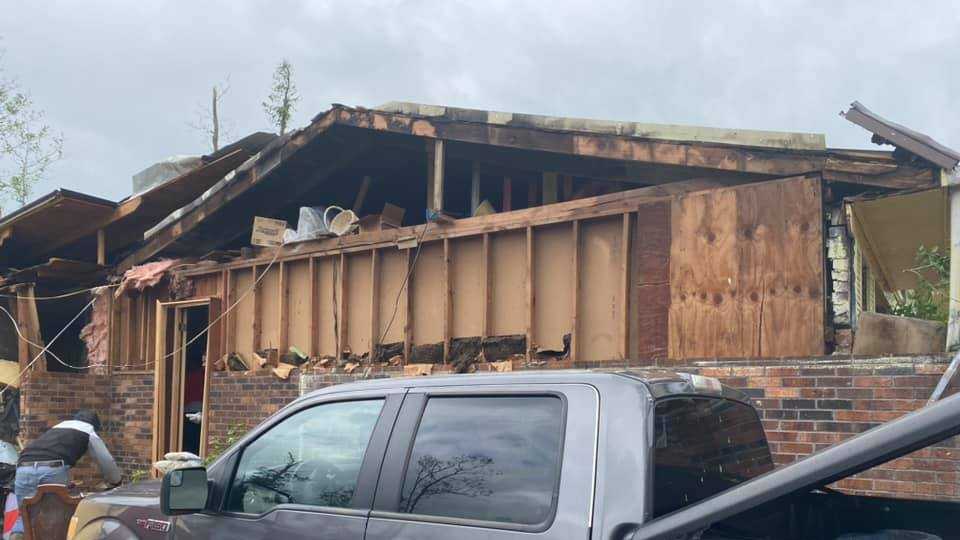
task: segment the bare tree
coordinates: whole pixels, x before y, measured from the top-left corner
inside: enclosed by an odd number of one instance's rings
[[[292,65],[284,58],[274,71],[272,89],[266,101],[262,102],[264,110],[273,125],[277,126],[280,136],[286,132],[295,107],[300,98],[293,80]]]
[[[221,107],[223,99],[230,89],[228,76],[224,81],[212,86],[210,106],[198,105],[196,115],[196,119],[188,124],[192,128],[200,132],[208,139],[211,150],[216,153],[221,147],[221,141],[229,137],[229,130],[221,115]]]
[[[11,197],[22,206],[28,201],[36,184],[41,180],[49,167],[62,156],[63,144],[62,134],[57,134],[45,123],[43,112],[36,109],[31,99],[25,92],[21,91],[15,82],[4,78],[0,78],[0,192],[5,197]]]

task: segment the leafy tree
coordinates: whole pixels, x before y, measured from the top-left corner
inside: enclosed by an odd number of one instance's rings
[[[16,83],[7,79],[0,79],[0,192],[5,197],[11,197],[21,205],[28,201],[36,184],[41,180],[49,167],[62,156],[63,136],[55,133],[45,122],[43,112],[36,109],[30,97],[18,87]]]
[[[928,248],[920,245],[916,257],[916,267],[905,270],[915,275],[917,282],[916,289],[895,292],[892,296],[891,312],[895,315],[938,321],[946,323],[948,319],[949,309],[949,273],[950,259],[949,252],[941,252],[938,247]]]
[[[271,123],[278,127],[279,134],[283,135],[286,131],[297,103],[300,98],[293,80],[292,66],[287,60],[283,60],[274,71],[272,88],[267,100],[261,103]]]

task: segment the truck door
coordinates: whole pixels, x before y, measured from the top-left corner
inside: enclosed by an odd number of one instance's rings
[[[246,540],[287,539],[362,540],[387,440],[402,401],[402,390],[381,395],[361,394],[330,396],[320,402],[309,403],[278,418],[231,454],[229,459],[234,465],[214,491],[222,493],[218,511],[182,516],[175,521],[175,539],[242,539]]]
[[[532,532],[544,539],[587,539],[592,523],[598,425],[598,394],[593,387],[581,384],[561,385],[510,385],[426,388],[409,391],[390,442],[367,531],[366,540],[499,539],[528,538]]]

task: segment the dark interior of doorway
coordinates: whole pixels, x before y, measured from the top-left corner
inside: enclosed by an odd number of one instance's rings
[[[187,344],[184,353],[184,372],[183,407],[184,414],[181,447],[183,451],[190,452],[199,455],[201,446],[201,426],[198,413],[202,413],[205,378],[205,373],[207,346],[207,334],[203,331],[207,328],[209,321],[209,313],[207,305],[184,309],[186,321],[184,331]]]

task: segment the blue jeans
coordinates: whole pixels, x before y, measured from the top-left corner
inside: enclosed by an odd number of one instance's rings
[[[26,465],[17,467],[14,487],[14,491],[22,512],[24,500],[35,495],[40,484],[52,484],[69,485],[69,466],[52,467],[33,465]],[[18,518],[12,532],[23,532],[22,519]]]

